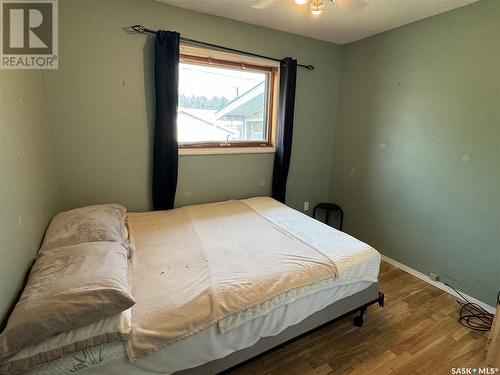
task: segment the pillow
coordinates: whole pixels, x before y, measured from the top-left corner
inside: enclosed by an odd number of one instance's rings
[[[40,342],[51,336],[78,328],[114,315],[131,307],[135,302],[129,292],[128,279],[128,252],[121,244],[110,242],[91,242],[47,250],[40,253],[34,265],[26,286],[8,321],[5,329],[0,335],[0,363],[19,352],[23,348]]]
[[[25,348],[2,364],[0,364],[0,374],[17,374],[25,372],[32,368],[55,360],[90,347],[94,347],[103,344],[118,341],[124,341],[129,337],[131,326],[131,308],[120,313],[83,327],[67,332],[55,335],[37,344]]]
[[[127,234],[124,221],[125,217],[126,208],[117,204],[101,204],[71,210],[60,213],[53,218],[47,230],[42,246],[42,250],[88,242],[103,241],[125,243],[127,238]]]

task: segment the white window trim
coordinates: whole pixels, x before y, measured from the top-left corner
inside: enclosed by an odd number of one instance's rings
[[[235,154],[256,154],[275,153],[275,147],[273,146],[271,147],[242,147],[220,148],[179,148],[179,156],[185,156],[208,155],[217,155],[222,154],[226,155]]]
[[[244,147],[218,148],[214,147],[206,148],[178,148],[179,156],[190,156],[199,155],[238,154],[275,153],[275,140],[277,127],[277,123],[279,99],[279,76],[280,62],[249,56],[208,49],[189,45],[181,44],[180,49],[180,53],[185,54],[237,62],[244,64],[254,64],[278,68],[277,74],[275,74],[273,101],[273,110],[272,123],[268,124],[273,128],[271,132],[272,136],[271,142],[273,146],[267,147]]]

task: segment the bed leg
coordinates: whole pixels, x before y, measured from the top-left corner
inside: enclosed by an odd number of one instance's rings
[[[364,307],[360,309],[360,314],[354,318],[353,323],[356,327],[360,327],[363,325],[364,321],[363,317],[365,312],[367,309],[367,307],[365,305]]]
[[[380,307],[384,307],[385,299],[384,293],[383,293],[379,291],[378,301],[377,301]]]

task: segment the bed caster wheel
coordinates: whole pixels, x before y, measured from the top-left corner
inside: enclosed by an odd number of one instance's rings
[[[363,317],[359,316],[356,316],[353,321],[353,324],[357,327],[361,327],[363,325],[364,321]]]
[[[365,312],[366,312],[367,308],[366,306],[365,306],[361,308],[359,312],[359,315],[354,318],[353,323],[356,327],[360,327],[363,325],[364,321],[363,317]]]

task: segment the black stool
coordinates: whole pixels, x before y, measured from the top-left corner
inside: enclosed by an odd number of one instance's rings
[[[315,206],[313,212],[313,218],[316,218],[316,210],[319,209],[326,210],[326,219],[325,223],[328,225],[329,220],[330,212],[334,211],[339,211],[340,213],[340,226],[339,230],[342,230],[343,218],[343,211],[339,205],[332,203],[320,203]]]

